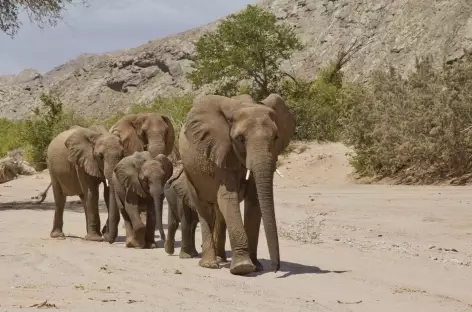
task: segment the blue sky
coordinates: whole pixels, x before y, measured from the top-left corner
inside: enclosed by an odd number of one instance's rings
[[[215,20],[244,7],[248,4],[255,4],[258,0],[89,0],[90,7],[86,8],[80,5],[69,6],[64,15],[64,20],[55,27],[46,27],[42,30],[30,23],[27,18],[22,18],[23,24],[16,36],[12,39],[3,33],[0,33],[0,75],[9,74],[15,74],[26,68],[33,68],[43,72],[74,58],[83,53],[99,53],[140,46],[148,41],[186,30]]]

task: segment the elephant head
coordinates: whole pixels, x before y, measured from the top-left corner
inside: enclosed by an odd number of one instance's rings
[[[152,197],[155,206],[158,212],[162,211],[164,186],[167,181],[173,174],[173,166],[170,160],[164,154],[159,154],[153,158],[147,150],[142,152],[136,152],[131,155],[124,158],[118,163],[114,170],[117,180],[126,191],[126,201],[131,204],[137,205],[140,198]],[[119,219],[110,220],[110,238],[116,238]],[[156,223],[162,227],[162,213],[157,213],[158,219]],[[118,210],[116,205],[110,205],[114,209]],[[119,212],[113,211],[117,214]]]
[[[277,94],[271,94],[259,103],[254,102],[250,96],[246,95],[230,98],[214,95],[205,96],[194,102],[188,116],[184,133],[189,143],[211,160],[217,167],[238,170],[243,166],[248,172],[252,172],[258,197],[269,250],[273,268],[277,271],[280,265],[279,246],[274,207],[273,188],[273,176],[278,155],[286,148],[295,132],[295,118],[290,112],[283,99]],[[250,178],[247,174],[246,179]]]
[[[81,167],[88,174],[103,180],[111,181],[113,170],[124,155],[123,147],[119,138],[107,132],[105,128],[100,126],[90,126],[89,128],[75,127],[76,130],[66,139],[65,144],[69,152],[69,160],[77,166]]]
[[[153,157],[157,156],[159,154],[168,155],[173,151],[175,135],[173,126],[170,120],[167,116],[156,113],[140,113],[123,116],[110,130],[110,132],[120,137],[124,147],[126,156],[130,155],[137,151],[149,151]]]

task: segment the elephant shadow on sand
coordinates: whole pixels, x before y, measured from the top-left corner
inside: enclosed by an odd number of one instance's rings
[[[290,276],[296,275],[313,274],[340,274],[344,273],[351,272],[351,270],[330,270],[322,269],[316,266],[302,264],[284,261],[281,261],[280,272],[285,273],[281,276],[276,277],[279,278],[286,278]],[[269,269],[272,261],[265,259],[259,259],[265,270],[258,272],[253,272],[247,275],[249,277],[254,277],[268,273],[274,273]],[[228,269],[231,263],[227,263],[220,266]],[[227,252],[227,258],[231,257],[231,252]]]

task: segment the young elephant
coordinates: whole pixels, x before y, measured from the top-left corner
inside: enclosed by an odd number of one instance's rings
[[[116,166],[112,178],[114,193],[110,195],[109,242],[113,243],[117,236],[119,217],[117,211],[119,207],[122,216],[124,220],[126,232],[126,247],[147,248],[155,248],[156,244],[154,239],[154,235],[156,224],[156,206],[162,205],[163,188],[167,180],[172,176],[173,170],[173,166],[170,160],[161,153],[152,159],[150,152],[146,151],[142,151],[123,158]],[[140,212],[146,212],[146,225],[144,225],[140,217]],[[162,210],[162,206],[157,208]]]
[[[195,233],[198,222],[198,214],[189,192],[183,167],[180,167],[166,183],[164,187],[164,193],[168,203],[168,231],[167,238],[165,242],[165,251],[169,254],[173,254],[174,250],[175,234],[181,222],[182,242],[179,258],[190,258],[198,256],[198,253],[195,247]]]

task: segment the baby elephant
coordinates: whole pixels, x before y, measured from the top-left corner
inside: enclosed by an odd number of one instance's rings
[[[162,210],[164,195],[164,186],[167,180],[172,176],[173,170],[173,166],[170,160],[162,154],[158,154],[154,159],[148,151],[142,151],[123,158],[116,166],[112,178],[113,189],[115,196],[110,196],[110,210],[116,211],[116,218],[110,219],[110,236],[116,238],[119,220],[119,216],[116,210],[118,206],[124,221],[126,232],[126,247],[134,248],[156,248],[156,243],[154,239],[154,234],[156,226],[156,207]],[[140,215],[141,212],[146,212],[146,225],[143,224]],[[164,235],[161,239],[166,240]],[[162,219],[157,221],[162,223]]]
[[[181,223],[182,243],[179,258],[190,258],[198,256],[198,253],[195,247],[195,233],[197,225],[199,221],[195,206],[193,203],[189,192],[183,167],[181,167],[175,172],[174,176],[167,181],[164,188],[164,193],[168,203],[168,231],[167,238],[165,242],[165,250],[169,255],[174,253],[175,234],[180,222]]]

